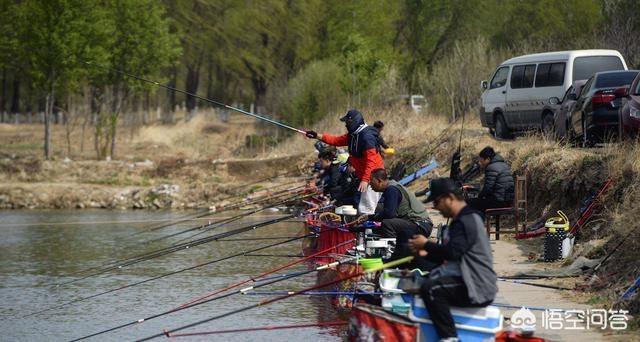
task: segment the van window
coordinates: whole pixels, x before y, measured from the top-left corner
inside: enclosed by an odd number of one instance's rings
[[[526,66],[525,67],[522,88],[529,88],[533,87],[534,82],[534,78],[536,69],[536,65],[528,65]]]
[[[532,64],[533,65],[514,66],[511,77],[510,87],[513,89],[525,88],[529,88],[533,86],[533,82],[535,73],[535,69],[536,65]]]
[[[624,70],[624,65],[618,56],[587,56],[585,57],[575,57],[573,65],[573,81],[578,80],[587,79],[596,72],[618,70]]]
[[[535,83],[535,87],[545,87],[560,86],[564,84],[565,62],[559,63],[545,63],[539,64],[537,69]]]
[[[498,88],[502,87],[506,85],[507,77],[508,77],[509,67],[500,67],[496,72],[492,80],[491,79],[490,89]]]
[[[522,80],[524,76],[524,66],[514,66],[511,74],[510,87],[510,88],[514,89],[521,88],[522,86]]]

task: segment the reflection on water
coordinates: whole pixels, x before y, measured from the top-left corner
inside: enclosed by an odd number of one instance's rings
[[[189,235],[184,235],[150,244],[143,242],[195,226],[204,221],[190,222],[160,230],[132,236],[136,232],[158,223],[130,222],[181,217],[185,212],[109,211],[0,211],[0,317],[1,341],[58,341],[72,339],[168,310],[184,302],[293,260],[281,257],[238,257],[67,306],[34,316],[22,318],[26,314],[169,272],[280,241],[276,240],[215,241],[57,288],[50,285],[76,279],[68,276],[121,258],[140,254],[164,247]],[[295,297],[217,320],[183,331],[188,332],[331,321],[339,319],[326,300],[309,297]],[[161,332],[164,328],[174,328],[259,302],[266,297],[236,295],[93,338],[101,341],[132,340]],[[335,327],[275,330],[191,337],[187,340],[228,341],[284,340],[297,341],[306,340],[340,341],[343,329]],[[300,235],[302,222],[283,222],[238,235],[233,238]],[[315,284],[315,274],[311,274],[265,287],[260,290],[281,290],[300,289]],[[261,254],[299,254],[302,241],[297,241],[261,251]],[[247,218],[213,231],[220,232],[269,218]],[[282,272],[293,272],[305,269],[301,264]],[[74,224],[78,222],[100,222],[95,224]],[[71,224],[44,224],[66,222]]]

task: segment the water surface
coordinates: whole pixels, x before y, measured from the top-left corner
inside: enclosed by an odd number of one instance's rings
[[[24,315],[145,279],[283,240],[216,241],[59,287],[50,286],[78,278],[69,275],[119,259],[165,247],[189,235],[183,235],[149,244],[143,242],[199,225],[207,221],[192,221],[156,231],[133,235],[159,222],[133,222],[182,217],[186,212],[114,211],[97,210],[69,211],[30,211],[0,211],[0,327],[3,341],[60,341],[69,340],[168,310],[189,300],[296,259],[280,257],[238,257],[101,296],[30,317]],[[300,296],[210,322],[184,331],[193,332],[332,321],[340,319],[324,298]],[[228,312],[272,297],[237,295],[149,321],[90,339],[90,341],[112,341],[133,340]],[[191,341],[227,341],[286,340],[341,341],[343,329],[334,327],[311,328],[237,333],[180,338]],[[297,236],[301,233],[302,222],[283,222],[234,236],[234,238]],[[311,274],[265,287],[259,290],[294,290],[315,285],[315,275]],[[257,252],[261,254],[300,254],[302,240]],[[211,232],[221,232],[271,218],[263,216],[247,218]],[[305,265],[297,265],[284,272],[292,272],[306,269]]]

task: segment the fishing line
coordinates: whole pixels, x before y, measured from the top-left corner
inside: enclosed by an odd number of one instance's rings
[[[259,303],[247,306],[221,314],[202,320],[176,328],[170,330],[166,330],[158,334],[146,337],[136,341],[145,341],[165,336],[170,337],[170,334],[179,331],[186,329],[239,313],[262,306],[293,297],[302,293],[319,289],[343,282],[344,281],[369,273],[376,272],[382,269],[392,267],[409,262],[415,258],[412,256],[399,259],[368,270],[341,277],[335,280],[326,282],[300,290],[293,293],[266,300],[259,302]]]
[[[44,309],[34,313],[32,313],[22,317],[23,318],[39,314],[64,307],[73,304],[85,301],[94,298],[118,291],[130,288],[153,281],[170,276],[192,270],[205,266],[228,260],[249,253],[251,253],[299,240],[312,235],[310,234],[267,245],[247,251],[242,252],[216,259],[210,261],[174,271],[143,280],[105,291],[89,296],[80,298],[55,306]]]
[[[73,342],[100,335],[105,333],[114,331],[122,328],[141,323],[179,311],[229,297],[238,294],[243,294],[251,290],[269,285],[286,280],[315,272],[324,269],[338,265],[346,261],[337,261],[331,264],[317,267],[316,268],[300,272],[294,275],[289,275],[282,277],[266,279],[262,279],[256,284],[252,286],[232,292],[211,298],[209,298],[212,294],[197,299],[199,300],[193,300],[188,303],[167,311],[144,318],[133,321],[95,333],[81,337],[72,341]],[[250,282],[257,282],[259,277],[290,266],[299,262],[295,262],[281,266],[273,270],[251,278],[245,281],[233,284],[221,290],[217,291],[213,294],[217,294]],[[318,253],[325,253],[329,251],[328,249]]]
[[[190,92],[162,84],[156,81],[151,80],[117,69],[100,65],[85,61],[82,61],[82,63],[118,73],[122,75],[155,85],[166,89],[188,95],[203,101],[208,102],[227,109],[238,112],[275,125],[287,129],[306,135],[306,131],[299,129],[293,127],[269,118],[234,107],[212,99],[206,98]]]
[[[164,248],[111,262],[99,268],[94,268],[89,270],[97,270],[97,271],[79,278],[65,282],[52,285],[57,287],[73,283],[96,276],[118,269],[169,254],[205,243],[216,240],[222,237],[226,237],[241,233],[250,230],[252,226],[256,228],[289,219],[296,217],[292,214],[290,215],[286,215],[279,218],[254,225],[240,228],[227,232],[182,243],[172,245]],[[300,199],[310,196],[310,194],[301,196]],[[290,200],[294,200],[297,198],[293,198]]]
[[[125,261],[98,271],[94,273],[69,281],[57,284],[56,287],[78,282],[89,278],[104,274],[113,270],[119,269],[156,258],[164,256],[175,252],[193,247],[214,241],[224,237],[227,237],[253,230],[262,227],[279,222],[283,220],[295,217],[295,215],[288,215],[275,219],[266,221],[256,224],[250,225],[214,235],[184,243],[175,245],[138,256],[133,258],[127,259]]]

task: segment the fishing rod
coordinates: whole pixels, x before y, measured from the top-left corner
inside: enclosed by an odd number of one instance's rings
[[[211,222],[207,225],[200,226],[187,229],[180,232],[174,233],[167,236],[152,240],[153,241],[162,240],[168,238],[188,233],[193,231],[202,229],[203,230],[177,241],[176,244],[191,239],[208,232],[216,228],[221,224],[229,223],[265,210],[284,205],[296,200],[298,199],[296,198],[289,197],[281,201],[246,212],[237,215],[233,217],[215,222]],[[292,191],[296,189],[302,189],[295,192],[295,196],[297,196],[306,191],[305,185],[291,190]],[[268,200],[273,200],[282,198],[285,195],[292,195],[288,192],[272,197],[268,198]]]
[[[67,276],[74,276],[92,271],[100,270],[106,268],[110,268],[110,270],[117,268],[119,266],[114,264],[125,262],[131,259],[139,257],[146,255],[147,254],[140,255],[112,261],[102,265],[89,268],[74,272]],[[147,230],[143,232],[138,232],[134,234],[129,235],[126,237],[132,237],[143,233],[161,229],[173,225],[171,224],[165,226],[159,227],[155,229]],[[214,222],[209,222],[209,225],[214,224],[222,223],[226,223],[225,220],[233,221],[232,218],[236,218],[243,214],[239,214],[231,218],[221,220]],[[259,202],[258,200],[248,204],[256,204],[263,201],[268,200],[274,199],[274,198],[267,196],[267,198],[260,198]],[[205,213],[192,218],[190,219],[199,218],[208,215],[209,211]],[[193,230],[205,228],[205,224],[201,226],[194,227],[190,230]],[[284,192],[281,191],[277,193],[277,198],[283,197]],[[50,286],[59,286],[69,284],[68,283],[64,283],[54,284]],[[292,191],[298,189],[302,187],[295,187],[284,191]],[[144,242],[144,244],[147,244],[154,241],[152,240]],[[242,205],[247,205],[245,204],[238,205],[238,207]],[[295,196],[299,195],[296,192]],[[137,247],[136,245],[131,247]],[[87,278],[82,278],[81,280]],[[185,221],[189,219],[185,219]],[[161,238],[157,240],[161,240]],[[181,240],[181,242],[185,240]]]
[[[343,326],[349,323],[346,321],[333,321],[331,322],[325,322],[309,323],[288,325],[274,326],[266,326],[249,328],[233,329],[200,332],[177,334],[170,334],[169,338],[199,336],[217,334],[260,331],[265,330],[271,331],[274,330],[293,329],[315,327],[320,327]]]
[[[253,199],[248,200],[246,199],[222,206],[213,210],[206,209],[208,210],[195,214],[191,214],[196,216],[190,219],[204,217],[211,212],[216,213],[216,214],[221,212],[239,208],[244,205],[248,205],[260,203],[263,201],[268,200],[275,195],[279,195],[288,191],[297,189],[300,187],[294,187],[296,188],[282,190]],[[189,219],[185,219],[173,223],[159,226],[144,230],[124,237],[123,239],[129,238],[135,236],[145,233],[156,231],[189,220]],[[276,187],[298,183],[300,181],[293,181],[293,182],[277,185]],[[236,196],[232,196],[228,198],[238,197]],[[223,201],[229,198],[219,200]]]
[[[448,139],[447,135],[449,130],[457,123],[457,119],[452,122],[446,127],[442,131],[433,141],[434,141],[427,152],[422,156],[429,156],[433,154],[435,150],[445,143]],[[420,161],[424,158],[413,154],[408,163],[412,166],[420,166]]]
[[[384,294],[384,292],[363,292],[343,291],[305,291],[307,292],[300,293],[300,295],[315,296],[353,296],[354,294],[358,296],[379,296]],[[292,291],[281,290],[279,291],[270,291],[250,292],[244,293],[244,295],[251,296],[270,296],[291,294],[296,291]]]
[[[169,330],[166,330],[158,334],[150,336],[137,340],[138,342],[145,341],[165,336],[169,337],[173,333],[219,319],[253,309],[261,306],[265,306],[269,304],[296,296],[302,293],[319,289],[343,282],[350,279],[364,275],[366,273],[373,273],[386,268],[393,267],[409,262],[415,257],[409,256],[370,269],[362,272],[357,272],[350,275],[343,276],[335,280],[326,282],[294,292],[293,293],[262,301],[258,303],[237,309],[202,320]]]
[[[136,320],[110,328],[88,335],[79,338],[72,341],[73,342],[100,335],[134,325],[138,324],[183,310],[222,299],[230,297],[234,295],[242,294],[248,291],[258,288],[277,283],[282,281],[291,279],[332,267],[334,267],[346,261],[336,261],[334,263],[317,267],[313,269],[307,270],[294,275],[289,275],[285,277],[275,278],[264,280],[260,280],[260,282],[252,286],[211,298],[208,298],[211,296],[200,297],[205,299],[195,301],[191,301],[187,304],[185,304],[167,311]],[[232,287],[228,287],[214,294],[217,294],[245,284],[248,282],[258,282],[259,275],[251,278],[246,282],[238,283]]]
[[[537,287],[544,288],[559,290],[574,290],[576,289],[564,287],[551,285],[540,284],[528,282],[518,281],[520,280],[510,279],[498,278],[499,281],[507,282],[516,284],[520,284],[525,285]]]
[[[82,61],[82,63],[100,68],[104,70],[112,71],[131,78],[148,83],[176,92],[181,93],[218,106],[256,118],[275,125],[279,127],[291,130],[302,134],[306,134],[306,131],[299,129],[266,117],[234,107],[218,101],[204,97],[198,95],[187,91],[170,86],[129,73],[122,70],[104,66],[85,61]]]
[[[273,224],[289,218],[295,217],[295,215],[287,215],[276,219],[265,221],[257,224],[253,224],[226,232],[217,234],[207,237],[188,242],[175,245],[138,256],[124,261],[115,265],[107,267],[94,273],[73,280],[58,284],[57,286],[61,286],[66,285],[107,273],[113,270],[119,269],[139,263],[160,257],[193,247],[214,241],[215,241],[221,238],[235,235]]]
[[[196,234],[190,236],[175,243],[179,243],[219,227],[223,224],[226,224],[237,221],[240,219],[271,208],[286,204],[292,201],[295,201],[299,193],[299,191],[294,194],[295,195],[281,201],[246,212],[227,218],[214,221],[209,221],[208,224],[204,224],[200,226],[196,226],[177,232],[166,235],[143,242],[142,244],[148,244],[156,242],[191,232],[193,231],[202,229],[202,231]],[[277,196],[269,198],[270,200],[279,199],[284,196],[281,194]],[[283,195],[291,195],[289,192]],[[292,191],[296,189],[291,189]]]
[[[204,300],[210,297],[251,282],[255,282],[257,278],[258,279],[303,262],[305,262],[315,257],[321,256],[334,250],[339,247],[355,242],[355,238],[351,240],[345,241],[335,246],[330,247],[321,251],[314,253],[299,260],[293,261],[257,275],[249,278],[243,281],[237,282],[230,285],[222,289],[217,290],[200,297],[194,298],[181,305],[182,306],[187,306],[194,303]]]
[[[115,292],[133,287],[163,278],[181,273],[199,268],[241,256],[248,253],[251,253],[292,242],[312,236],[314,234],[309,234],[267,245],[238,253],[188,267],[156,276],[140,281],[132,283],[95,294],[66,302],[62,304],[47,308],[27,315],[22,317],[23,318],[39,314],[81,302]]]
[[[103,274],[111,271],[169,254],[220,239],[220,238],[232,236],[241,233],[254,229],[275,223],[295,217],[296,215],[291,214],[257,224],[239,228],[223,233],[190,241],[172,245],[167,247],[130,257],[122,259],[109,263],[92,273],[76,279],[61,283],[55,284],[56,287],[66,285]],[[301,199],[313,195],[309,194],[290,199],[292,200]]]

